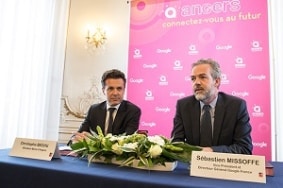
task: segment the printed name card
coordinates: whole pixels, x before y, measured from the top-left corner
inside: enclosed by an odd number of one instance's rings
[[[251,182],[266,183],[265,161],[265,157],[263,156],[248,155],[234,154],[221,153],[213,152],[193,151],[192,154],[190,170],[190,175],[193,176],[203,177],[210,178],[231,180]]]
[[[13,146],[9,154],[11,156],[12,156],[35,159],[44,160],[50,161],[53,158],[60,158],[60,154],[58,149],[57,142],[55,141],[42,140],[34,139],[20,138],[16,138],[14,142]]]

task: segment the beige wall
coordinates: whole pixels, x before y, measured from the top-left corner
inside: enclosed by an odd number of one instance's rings
[[[103,72],[108,69],[117,68],[127,73],[129,34],[130,4],[125,0],[71,0],[66,52],[65,63],[63,88],[62,89],[62,98],[68,99],[66,101],[62,99],[62,109],[59,142],[65,143],[69,138],[71,133],[77,130],[83,118],[77,118],[86,112],[90,104],[102,101],[105,97],[102,92],[101,89],[100,79]],[[85,37],[87,32],[88,25],[97,25],[105,27],[107,32],[107,43],[104,49],[99,49],[94,51],[86,49],[86,41]],[[66,103],[71,110],[67,110],[64,106]],[[71,115],[73,111],[76,115]]]

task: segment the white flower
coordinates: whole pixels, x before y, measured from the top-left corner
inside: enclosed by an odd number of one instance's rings
[[[153,136],[148,136],[148,140],[153,143],[157,144],[161,146],[165,145],[165,142],[163,138],[157,135]]]
[[[110,141],[115,142],[113,141],[118,141],[126,139],[128,136],[121,136],[113,135],[110,137]]]
[[[112,136],[108,139],[112,142],[117,141],[119,138],[115,136]]]
[[[119,155],[121,155],[123,152],[119,144],[118,143],[114,143],[116,144],[113,144],[111,148],[113,152]]]
[[[155,158],[161,155],[162,151],[162,147],[161,149],[160,145],[151,145],[150,149],[148,151],[150,155],[151,158]]]
[[[109,138],[113,137],[112,133],[107,133],[107,136],[106,134],[105,138]]]
[[[128,148],[134,150],[138,147],[138,143],[136,142],[132,143],[127,143],[123,145],[123,147]]]

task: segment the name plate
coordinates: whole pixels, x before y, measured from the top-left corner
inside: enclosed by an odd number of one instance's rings
[[[9,154],[11,156],[12,156],[35,159],[44,160],[50,161],[53,158],[60,158],[60,154],[58,148],[57,142],[56,141],[52,141],[35,139],[20,138],[16,138],[14,142],[13,146]]]
[[[232,180],[241,181],[262,183],[266,183],[265,160],[265,156],[247,155],[235,154],[221,153],[213,152],[193,151],[192,153],[190,171],[190,175],[194,176],[219,179]]]

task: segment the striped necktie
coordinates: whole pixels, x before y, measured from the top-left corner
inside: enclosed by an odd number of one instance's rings
[[[212,146],[212,125],[211,120],[210,107],[211,109],[210,105],[204,105],[203,108],[203,114],[201,118],[200,127],[200,146],[204,147],[208,147]]]

